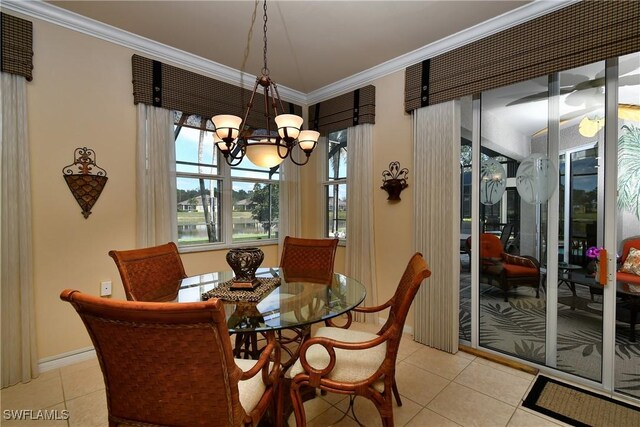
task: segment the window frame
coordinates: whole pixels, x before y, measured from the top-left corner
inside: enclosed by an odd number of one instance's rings
[[[323,211],[322,215],[323,227],[323,238],[335,238],[329,235],[330,225],[329,215],[329,187],[336,185],[344,185],[348,195],[347,176],[348,172],[348,168],[344,178],[336,179],[330,179],[328,175],[329,173],[329,159],[330,135],[337,132],[344,131],[347,136],[347,128],[329,132],[326,137],[327,143],[323,145],[323,152],[322,157],[323,161],[322,168],[322,207]],[[348,234],[346,233],[345,237],[338,237],[340,246],[345,246]],[[345,143],[346,145],[346,157],[348,160],[348,138]],[[347,218],[344,219],[346,230],[348,230]]]
[[[277,174],[277,179],[232,176],[232,169],[243,169],[256,170],[247,168],[242,163],[236,168],[229,166],[216,148],[214,146],[217,173],[178,172],[178,164],[198,166],[197,162],[192,162],[178,159],[176,154],[175,164],[176,168],[175,176],[176,182],[181,178],[215,180],[221,181],[220,214],[220,242],[210,242],[184,245],[177,242],[179,253],[188,253],[227,249],[236,247],[273,245],[278,243],[278,236],[262,239],[245,240],[233,242],[233,185],[237,182],[268,185],[280,185],[280,167],[276,168],[270,172],[265,170],[265,174]],[[212,130],[208,129],[204,130],[177,122],[174,125],[174,144],[176,149],[180,133],[177,127],[188,128],[206,132],[204,138],[212,138]],[[278,233],[279,231],[280,215],[278,215]],[[211,165],[202,164],[207,167]]]

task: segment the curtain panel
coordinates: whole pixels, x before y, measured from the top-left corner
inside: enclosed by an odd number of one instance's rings
[[[347,136],[349,153],[347,157],[347,207],[347,231],[345,265],[345,271],[347,275],[354,278],[364,285],[366,290],[366,296],[362,306],[373,306],[378,305],[375,263],[375,239],[373,211],[374,211],[373,182],[373,150],[371,149],[373,141],[373,124],[368,124],[360,126],[349,127]],[[378,323],[377,314],[354,313],[353,320],[361,322]]]
[[[13,74],[25,77],[27,81],[32,81],[33,60],[33,51],[32,22],[10,15],[0,12],[1,22],[1,27],[0,48],[1,54],[0,67],[2,72]]]
[[[174,113],[169,110],[138,104],[137,109],[137,132],[136,177],[137,203],[136,207],[137,235],[137,247],[143,247],[154,246],[172,241],[177,243],[177,207],[175,146],[173,129],[174,123]]]
[[[0,208],[1,237],[0,241],[1,275],[1,362],[2,388],[21,382],[27,382],[38,375],[38,368],[35,329],[35,316],[32,261],[32,221],[29,144],[27,127],[26,82],[24,77],[2,72],[0,76],[1,108],[0,120],[1,138],[1,170],[0,181],[1,193]]]
[[[362,88],[310,106],[308,110],[308,118],[309,128],[318,131],[323,135],[327,135],[329,132],[363,124],[375,124],[375,86],[369,85]]]
[[[281,259],[284,241],[285,236],[301,237],[301,201],[300,178],[300,167],[287,160],[285,160],[280,166],[279,195],[279,220],[278,224],[279,228],[278,239],[278,259]]]
[[[413,125],[414,173],[414,250],[423,253],[433,272],[427,285],[420,288],[416,297],[414,316],[414,340],[454,354],[458,348],[459,318],[459,212],[460,204],[459,197],[452,197],[460,192],[460,172],[458,167],[460,152],[460,110],[456,100],[416,110],[412,114]]]
[[[407,112],[423,107],[527,80],[640,50],[640,1],[582,1],[497,33],[408,67],[405,72],[405,108]]]
[[[167,64],[137,55],[132,55],[132,63],[134,104],[144,104],[201,116],[210,119],[213,115],[228,114],[244,117],[246,106],[250,100],[252,91]],[[263,93],[257,92],[254,101],[251,113],[247,120],[247,125],[254,129],[260,129],[265,127],[265,103]],[[278,113],[291,113],[302,116],[302,107],[288,102],[283,102],[284,111]],[[277,129],[272,118],[271,124],[273,130]]]

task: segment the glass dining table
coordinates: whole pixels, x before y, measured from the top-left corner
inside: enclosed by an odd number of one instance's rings
[[[276,334],[282,350],[282,368],[285,372],[297,359],[300,344],[309,332],[310,325],[343,315],[362,303],[366,295],[366,289],[359,281],[342,274],[334,273],[330,284],[313,282],[289,278],[284,270],[279,268],[259,268],[255,277],[264,282],[271,282],[274,287],[258,296],[251,294],[251,301],[243,300],[244,291],[230,291],[226,289],[233,276],[233,271],[214,272],[184,278],[181,282],[175,302],[195,302],[207,299],[213,293],[226,294],[230,299],[222,299],[230,335],[235,338],[234,357],[256,359],[260,352],[258,341],[263,334]],[[292,409],[291,402],[286,398],[280,401],[282,421],[285,426]],[[308,387],[300,394],[303,401],[315,398],[315,389]],[[287,391],[290,384],[287,379],[282,383]],[[288,397],[288,391],[283,394]]]
[[[334,273],[332,282],[329,284],[287,279],[286,272],[279,268],[259,268],[256,273],[257,279],[279,279],[279,283],[274,288],[260,296],[258,301],[223,300],[229,333],[263,332],[297,328],[330,319],[348,312],[360,304],[366,296],[366,291],[363,285],[354,279],[339,273]],[[222,271],[187,277],[181,281],[177,297],[177,302],[195,302],[203,300],[203,295],[227,282],[233,278],[233,271]]]

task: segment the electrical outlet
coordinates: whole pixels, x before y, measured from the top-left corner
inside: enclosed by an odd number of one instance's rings
[[[101,282],[100,295],[101,296],[111,296],[112,292],[112,282],[110,281],[103,281],[105,282]]]

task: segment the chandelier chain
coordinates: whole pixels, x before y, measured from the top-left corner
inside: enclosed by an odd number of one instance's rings
[[[263,37],[264,45],[263,54],[264,66],[262,70],[262,75],[269,76],[269,70],[267,66],[267,19],[268,21],[267,14],[267,4],[266,0],[264,0],[263,11],[264,9],[263,18],[264,23],[263,26]]]

